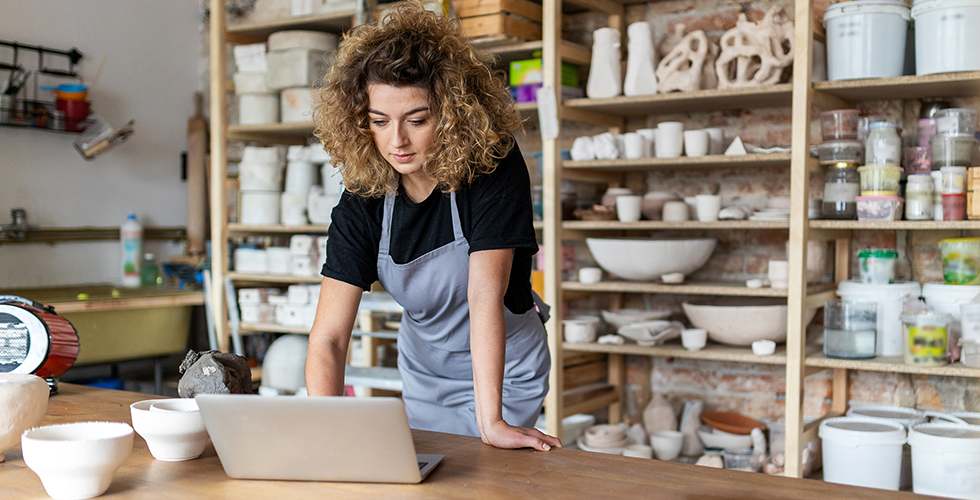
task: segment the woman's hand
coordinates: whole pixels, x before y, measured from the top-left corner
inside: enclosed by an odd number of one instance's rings
[[[508,449],[525,448],[529,447],[541,451],[548,451],[554,447],[562,447],[561,441],[557,438],[543,433],[536,429],[511,426],[501,419],[488,426],[481,426],[481,436],[484,443],[500,448]]]

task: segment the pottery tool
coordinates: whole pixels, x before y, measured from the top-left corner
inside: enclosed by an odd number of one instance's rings
[[[207,174],[206,156],[208,143],[208,123],[202,114],[203,104],[203,96],[199,92],[194,95],[195,114],[188,120],[187,137],[187,162],[186,167],[187,189],[187,254],[193,256],[203,256],[205,252],[205,242],[207,238],[208,218]]]

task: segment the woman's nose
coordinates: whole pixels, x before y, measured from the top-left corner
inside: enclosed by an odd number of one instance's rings
[[[392,135],[390,141],[392,146],[398,147],[406,145],[409,142],[405,127],[399,123],[395,123],[392,131]]]

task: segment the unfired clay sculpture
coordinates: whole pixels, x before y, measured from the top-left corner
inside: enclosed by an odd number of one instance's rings
[[[718,78],[718,88],[729,88],[759,86],[775,84],[780,81],[784,68],[791,64],[793,59],[793,41],[794,33],[793,22],[782,6],[774,6],[768,11],[763,19],[757,23],[749,22],[744,13],[739,15],[735,28],[728,31],[721,37],[721,53],[715,64]]]
[[[198,394],[251,394],[251,371],[244,357],[231,353],[225,353],[213,350],[209,351],[197,352],[190,350],[178,370],[183,374],[178,384],[178,393],[180,397],[191,398]]]
[[[677,421],[672,407],[664,394],[660,394],[654,393],[650,402],[643,412],[643,424],[648,434],[653,434],[660,431],[669,430],[677,430]]]
[[[0,373],[0,462],[4,462],[4,451],[20,446],[22,433],[40,423],[46,411],[50,389],[44,379],[32,374],[8,373]]]
[[[674,25],[669,33],[663,37],[660,43],[657,47],[658,54],[665,55],[669,53],[684,37],[686,29],[686,25],[682,23]]]
[[[655,73],[658,80],[659,91],[663,93],[675,91],[689,92],[699,90],[702,82],[702,73],[709,51],[709,44],[706,34],[701,29],[686,34],[682,39],[660,62]]]

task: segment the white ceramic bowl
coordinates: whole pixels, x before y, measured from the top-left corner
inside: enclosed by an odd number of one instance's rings
[[[597,329],[599,321],[597,317],[581,317],[561,321],[564,340],[570,343],[586,343],[595,342],[597,335]]]
[[[717,241],[713,238],[682,239],[616,238],[587,238],[586,243],[594,259],[606,271],[631,281],[653,281],[665,274],[678,272],[687,275],[702,267],[710,257]]]
[[[21,444],[21,434],[26,430],[38,425],[41,421],[46,411],[49,394],[49,388],[45,380],[33,374],[11,373],[0,373],[0,462],[3,462],[3,453],[7,450],[17,447]]]
[[[197,458],[203,451],[209,438],[195,399],[184,399],[164,399],[139,401],[131,405],[131,414],[133,425],[136,431],[146,442],[151,453],[159,461],[182,461]]]
[[[95,497],[103,493],[109,488],[116,470],[129,456],[133,447],[133,429],[128,424],[119,422],[80,422],[40,427],[26,431],[22,437],[22,448],[24,461],[33,472],[38,475],[48,495],[57,499],[83,499]]]
[[[707,329],[709,339],[719,343],[740,346],[749,346],[756,340],[771,340],[778,343],[786,341],[787,329],[787,316],[788,308],[785,302],[762,300],[739,299],[735,300],[721,300],[708,304],[683,303],[682,306],[691,323],[697,328]],[[811,308],[807,313],[807,325],[812,320],[817,310]]]
[[[716,430],[708,430],[698,429],[698,435],[705,447],[710,448],[731,449],[752,447],[752,437],[749,435],[738,435]]]
[[[668,318],[672,313],[667,310],[653,310],[631,309],[621,309],[617,310],[601,310],[602,319],[612,328],[610,330],[614,332],[624,326],[637,322],[658,320]]]

